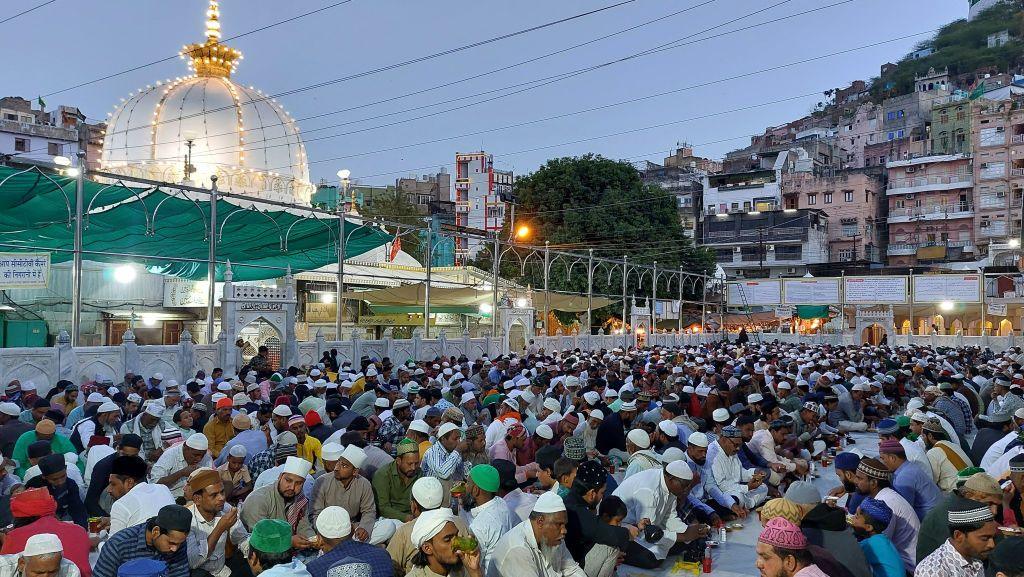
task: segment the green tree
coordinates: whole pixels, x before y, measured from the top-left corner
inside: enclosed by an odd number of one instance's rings
[[[589,248],[594,248],[594,256],[620,260],[627,254],[631,263],[651,264],[656,261],[660,270],[684,271],[709,275],[714,269],[714,256],[706,250],[695,247],[681,225],[674,197],[659,187],[643,183],[638,172],[630,163],[589,154],[584,156],[553,159],[533,173],[517,180],[515,186],[517,201],[515,227],[528,226],[532,232],[524,243],[542,248],[547,240],[552,249],[586,255]],[[533,257],[527,260],[524,271],[523,260],[530,251],[516,247],[502,256],[501,276],[539,288],[543,286],[543,263]],[[586,262],[573,266],[569,276],[565,259],[560,259],[550,269],[549,288],[555,290],[585,294],[587,289]],[[622,278],[621,267],[596,267],[594,294],[621,295]],[[645,297],[651,296],[651,274],[646,274],[641,287],[634,272],[628,279],[627,294]],[[679,296],[677,280],[659,277],[658,297],[671,299]],[[621,309],[621,303],[594,312],[594,326],[598,325]],[[490,250],[480,252],[474,264],[485,270],[492,270]],[[684,299],[700,298],[691,287],[685,287]],[[507,221],[501,239],[510,238]]]
[[[367,218],[379,217],[386,221],[408,225],[415,228],[421,228],[425,225],[424,216],[418,212],[418,208],[407,200],[406,196],[396,191],[392,194],[380,195],[374,195],[371,201],[360,208],[360,215]],[[407,229],[402,228],[401,249],[423,263],[425,255],[420,235],[414,232],[409,234]],[[392,234],[398,233],[397,227],[388,226],[386,231]]]

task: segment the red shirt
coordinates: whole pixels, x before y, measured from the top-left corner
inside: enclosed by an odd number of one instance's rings
[[[27,525],[13,529],[8,533],[0,550],[0,554],[13,554],[23,552],[27,539],[33,535],[43,533],[51,533],[56,535],[62,544],[63,548],[63,557],[75,564],[83,577],[90,577],[92,569],[89,564],[89,554],[91,545],[87,531],[78,525],[70,522],[63,522],[50,515],[39,519]]]

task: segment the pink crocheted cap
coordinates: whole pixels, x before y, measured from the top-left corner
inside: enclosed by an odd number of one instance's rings
[[[806,549],[808,544],[806,538],[801,531],[799,527],[787,519],[780,517],[776,517],[769,520],[761,532],[758,540],[766,544],[785,549],[795,550]]]

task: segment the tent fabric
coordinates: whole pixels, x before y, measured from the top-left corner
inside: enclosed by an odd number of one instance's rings
[[[425,284],[419,283],[390,288],[384,288],[365,291],[350,291],[345,293],[344,298],[369,302],[374,310],[383,305],[406,306],[425,303]],[[475,310],[481,304],[492,302],[493,294],[490,290],[479,290],[471,288],[440,288],[432,285],[430,292],[431,311],[437,307],[452,306],[471,307]],[[587,310],[587,296],[557,294],[549,292],[548,296],[550,309],[568,312],[583,312]],[[596,309],[613,304],[618,301],[594,296],[592,306]],[[544,291],[532,291],[534,307],[543,308]],[[513,288],[510,292],[511,298],[517,298],[516,292]]]
[[[84,186],[83,259],[102,262],[133,262],[144,265],[152,272],[199,280],[207,277],[210,202],[201,195],[171,189],[127,187],[121,183],[109,184],[86,180]],[[314,270],[337,261],[336,250],[339,224],[337,218],[320,219],[296,209],[279,210],[267,204],[265,211],[220,199],[217,204],[217,261],[230,261],[235,282],[280,277],[289,266],[293,272]],[[76,190],[75,180],[64,176],[48,175],[36,168],[27,170],[0,166],[0,250],[51,251],[52,262],[71,261],[74,238],[73,216]],[[391,241],[393,237],[380,229],[346,221],[346,258],[352,258]],[[223,280],[224,265],[217,265],[217,281]],[[192,263],[169,259],[195,259]]]
[[[829,319],[829,309],[828,305],[797,305],[796,308],[797,317],[806,320],[815,319]]]

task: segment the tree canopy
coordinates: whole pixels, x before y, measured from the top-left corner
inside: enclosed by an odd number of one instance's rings
[[[522,243],[542,248],[547,240],[552,250],[560,250],[585,255],[593,247],[595,256],[620,260],[626,254],[631,262],[650,265],[656,261],[660,270],[684,271],[699,274],[712,274],[715,259],[706,249],[696,248],[684,233],[674,196],[657,186],[643,183],[639,173],[630,163],[589,155],[552,159],[533,173],[518,179],[515,184],[517,200],[514,227],[529,226],[531,233]],[[524,275],[522,261],[530,250],[516,248],[502,256],[501,275],[535,287],[543,287],[543,263],[534,257],[526,260]],[[550,289],[585,294],[587,289],[586,262],[568,268],[572,261],[563,258],[551,266],[549,284]],[[602,265],[594,272],[594,294],[621,295],[622,267]],[[647,274],[640,285],[634,272],[628,279],[627,294],[645,297],[651,296],[651,275]],[[675,279],[659,275],[658,296],[664,299],[678,298],[679,287]],[[492,266],[491,254],[482,251],[474,264],[489,271]],[[597,325],[615,310],[595,312],[593,321]],[[685,287],[684,299],[700,298],[690,287]],[[501,239],[509,239],[508,215]],[[610,308],[621,310],[621,304]]]

